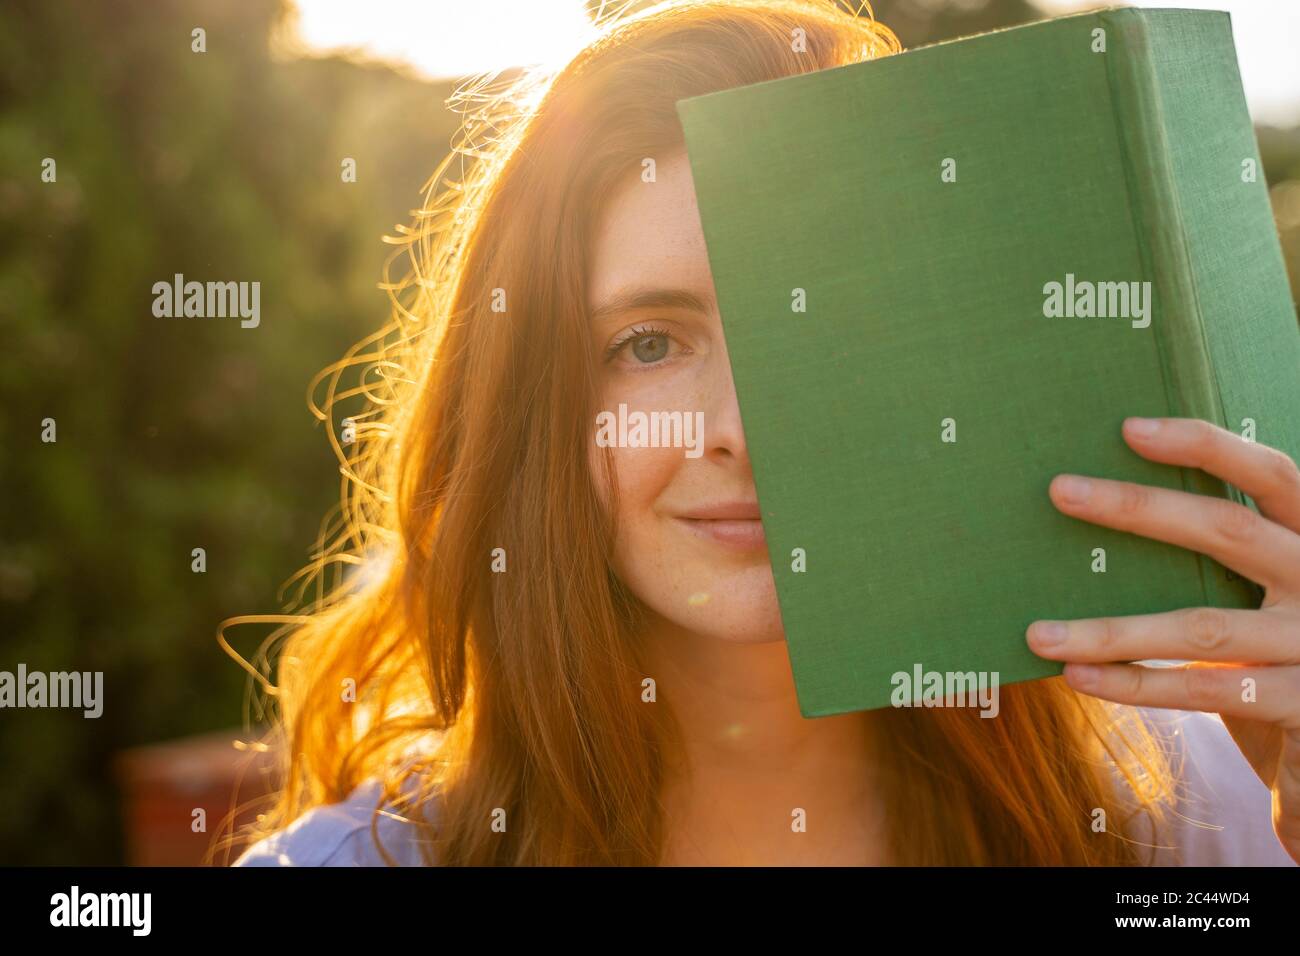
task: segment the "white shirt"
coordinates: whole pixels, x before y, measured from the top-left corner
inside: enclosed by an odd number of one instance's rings
[[[1296,866],[1276,835],[1272,823],[1272,795],[1249,764],[1218,715],[1192,711],[1146,708],[1147,721],[1167,737],[1172,767],[1178,782],[1178,801],[1166,823],[1166,836],[1154,854],[1154,866]],[[1125,834],[1151,844],[1150,821],[1142,818]]]
[[[1154,852],[1154,866],[1296,866],[1272,830],[1271,794],[1246,761],[1218,715],[1186,711],[1147,709],[1148,721],[1167,741],[1178,784],[1177,814],[1170,814],[1164,841]],[[314,808],[284,829],[249,847],[233,865],[241,866],[386,866],[372,840],[371,819],[381,791],[379,781],[370,781],[341,803]],[[403,866],[422,866],[416,826],[391,814],[381,817],[378,828],[385,849]],[[1150,820],[1141,815],[1124,830],[1127,837],[1151,845]]]

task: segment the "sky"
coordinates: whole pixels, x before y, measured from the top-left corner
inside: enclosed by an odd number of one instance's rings
[[[348,52],[357,57],[400,65],[428,79],[456,78],[513,66],[562,63],[593,34],[581,0],[424,0],[418,3],[402,0],[294,0],[297,6],[299,51],[307,55]],[[1195,8],[1228,11],[1231,15],[1243,84],[1254,121],[1284,126],[1300,123],[1300,0],[1140,0],[1131,6]],[[1087,0],[1032,0],[1047,15],[1059,15],[1098,5]]]
[[[1128,5],[1147,8],[1177,8],[1227,11],[1230,15],[1244,91],[1254,122],[1281,126],[1300,125],[1300,0],[1141,0]],[[1079,0],[1032,0],[1048,15],[1064,14],[1098,5]]]

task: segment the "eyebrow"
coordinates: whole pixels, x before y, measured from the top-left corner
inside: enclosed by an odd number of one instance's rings
[[[654,308],[667,308],[688,309],[704,313],[708,312],[710,303],[688,290],[671,288],[641,288],[621,291],[591,312],[591,323],[597,324],[620,313],[637,309]]]

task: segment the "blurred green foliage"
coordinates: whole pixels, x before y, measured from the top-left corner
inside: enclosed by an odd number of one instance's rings
[[[214,643],[215,626],[227,616],[278,610],[277,586],[304,563],[322,516],[338,497],[337,467],[304,399],[308,380],[387,316],[387,299],[376,287],[389,248],[379,241],[420,202],[420,188],[448,148],[457,120],[444,106],[452,88],[340,59],[302,60],[273,56],[267,40],[282,13],[277,0],[113,0],[6,0],[0,14],[0,515],[0,669],[104,670],[107,705],[98,721],[55,710],[0,713],[0,863],[111,863],[121,860],[120,809],[109,758],[121,748],[241,724],[245,677]],[[909,47],[1039,18],[1024,0],[878,0],[874,11]],[[236,320],[154,318],[151,286],[180,272],[188,279],[261,282],[261,326],[244,330]],[[1259,131],[1294,287],[1300,286],[1300,130]],[[357,159],[358,182],[341,182],[342,158]],[[191,549],[206,548],[207,573],[191,572]],[[41,443],[41,421],[56,419],[58,443]],[[191,29],[207,30],[207,53],[191,52]],[[57,160],[57,183],[40,181],[45,157]],[[262,634],[239,645],[250,654]]]
[[[0,861],[7,863],[107,863],[121,859],[119,810],[108,758],[123,747],[242,723],[245,676],[215,644],[215,627],[229,615],[277,611],[277,586],[304,563],[324,512],[338,499],[338,469],[304,396],[311,377],[387,316],[387,298],[376,286],[389,247],[379,240],[421,202],[420,188],[448,148],[457,120],[443,103],[452,90],[339,59],[276,61],[267,38],[280,12],[275,0],[185,2],[21,0],[0,7],[0,400],[0,508],[0,669],[104,670],[107,705],[97,721],[59,710],[0,713]],[[261,326],[243,329],[237,319],[154,318],[152,285],[176,273],[190,279],[261,282]],[[41,420],[56,419],[58,443],[41,443]],[[206,548],[207,573],[191,572],[191,549]],[[357,160],[357,183],[341,181],[342,158]],[[205,28],[207,52],[191,52],[191,29]],[[45,157],[57,161],[57,183],[40,181]],[[238,647],[247,655],[266,634],[262,630]]]

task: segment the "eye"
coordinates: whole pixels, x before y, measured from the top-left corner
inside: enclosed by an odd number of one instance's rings
[[[647,364],[659,361],[668,354],[669,341],[667,337],[659,334],[650,334],[635,337],[630,343],[630,351],[637,360]]]
[[[667,330],[656,327],[635,327],[614,341],[606,351],[605,361],[610,362],[621,352],[629,351],[633,359],[630,364],[639,365],[650,365],[662,363],[669,354],[674,339]]]

